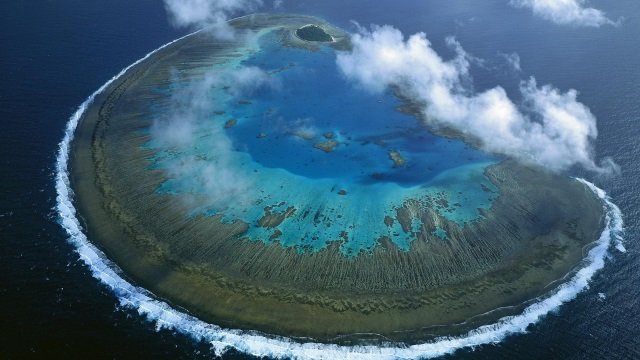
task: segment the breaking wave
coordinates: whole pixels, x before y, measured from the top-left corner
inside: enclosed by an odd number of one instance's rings
[[[333,359],[338,358],[361,359],[420,359],[436,357],[451,353],[462,348],[471,348],[485,344],[498,343],[510,335],[524,333],[529,325],[537,323],[547,314],[576,297],[578,293],[588,288],[590,281],[595,273],[604,267],[609,248],[614,245],[621,251],[625,251],[622,243],[623,221],[619,208],[611,202],[605,192],[586,180],[577,179],[590,189],[602,200],[606,215],[604,230],[583,261],[582,266],[568,281],[527,307],[518,315],[505,317],[490,325],[482,326],[461,336],[437,338],[430,342],[408,346],[400,344],[396,346],[345,346],[317,343],[302,343],[282,337],[271,337],[251,332],[223,328],[204,322],[161,301],[147,290],[127,282],[121,275],[121,270],[87,239],[77,216],[68,172],[70,149],[75,130],[86,110],[100,93],[129,70],[162,49],[182,39],[180,38],[164,45],[124,69],[85,100],[71,117],[68,123],[57,153],[55,181],[57,196],[56,207],[61,225],[69,235],[68,241],[76,247],[76,251],[95,277],[114,292],[122,306],[134,309],[141,315],[155,322],[157,329],[167,328],[210,343],[215,353],[219,355],[231,349],[260,357],[303,359]]]

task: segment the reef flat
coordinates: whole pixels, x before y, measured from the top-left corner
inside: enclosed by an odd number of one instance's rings
[[[282,91],[230,94],[224,83],[211,87],[211,101],[222,106],[205,110],[189,145],[163,146],[152,130],[160,115],[173,106],[176,90],[214,74],[245,67],[261,67],[285,86],[318,70],[325,78],[333,51],[349,50],[348,35],[317,18],[287,15],[255,15],[231,21],[233,26],[252,35],[233,41],[219,41],[202,31],[169,46],[132,69],[97,98],[79,125],[72,153],[72,180],[78,207],[89,236],[133,281],[204,319],[223,326],[257,330],[273,334],[335,342],[420,341],[435,335],[453,334],[516,311],[526,301],[544,293],[582,260],[584,247],[596,239],[604,224],[601,202],[580,182],[483,154],[463,142],[434,136],[417,119],[397,111],[398,102],[391,94],[383,99],[351,96],[352,107],[336,106],[335,112],[319,113],[329,99],[340,106],[345,94],[300,98]],[[249,179],[248,186],[221,205],[209,195],[221,184],[203,181],[219,177],[223,169],[236,171],[239,179]],[[314,23],[332,36],[333,43],[312,43],[297,38],[296,30]],[[199,172],[172,172],[178,164],[187,164]],[[375,112],[395,118],[393,124],[378,122]],[[444,163],[437,161],[441,154],[463,154]],[[365,111],[370,127],[354,121],[363,115],[355,111]],[[308,84],[324,95],[322,84]],[[325,85],[335,90],[335,79]]]

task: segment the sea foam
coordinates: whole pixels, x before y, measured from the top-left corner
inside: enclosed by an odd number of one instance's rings
[[[578,293],[588,288],[590,280],[596,272],[604,267],[609,248],[614,245],[619,249],[624,249],[622,242],[623,224],[620,209],[611,202],[605,192],[586,180],[576,179],[592,190],[602,200],[606,215],[604,230],[583,261],[582,267],[571,276],[569,280],[529,306],[519,315],[504,317],[494,324],[482,326],[461,336],[438,338],[422,344],[407,346],[402,344],[379,346],[345,346],[317,343],[302,343],[282,337],[268,336],[252,332],[222,328],[202,321],[184,312],[174,309],[149,292],[126,281],[121,275],[121,270],[88,240],[77,217],[68,171],[70,147],[74,137],[74,133],[86,110],[98,95],[130,69],[164,48],[182,39],[180,38],[164,45],[124,69],[85,100],[71,117],[67,125],[63,139],[60,143],[57,156],[55,183],[57,194],[57,209],[60,223],[69,235],[68,241],[75,246],[80,257],[88,266],[94,276],[115,293],[122,306],[134,309],[143,316],[156,323],[157,329],[170,329],[210,343],[214,352],[219,355],[232,348],[245,353],[260,357],[303,359],[423,359],[445,355],[462,348],[471,348],[485,344],[498,343],[510,335],[524,333],[529,325],[537,323],[547,314],[576,297]]]

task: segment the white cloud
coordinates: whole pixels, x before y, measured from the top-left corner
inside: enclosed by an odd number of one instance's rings
[[[514,158],[526,163],[541,165],[553,171],[562,171],[576,165],[599,172],[607,172],[613,163],[607,162],[607,169],[594,163],[591,143],[597,136],[596,119],[586,106],[577,101],[577,91],[562,92],[548,85],[539,87],[533,78],[521,84],[520,89],[524,102],[520,107],[510,100],[505,90],[499,86],[477,94],[464,84],[470,83],[469,70],[470,66],[469,57],[455,40],[449,38],[448,42],[456,50],[457,56],[445,62],[434,50],[424,33],[418,33],[405,40],[401,32],[390,26],[374,27],[372,31],[352,35],[353,51],[338,54],[337,60],[338,66],[346,76],[369,91],[382,92],[390,86],[397,88],[404,94],[424,103],[423,114],[431,126],[453,128],[465,136],[480,142],[485,150]]]
[[[245,67],[224,72],[212,71],[182,87],[177,87],[172,93],[168,106],[152,124],[150,131],[153,147],[158,150],[165,150],[173,154],[174,159],[161,161],[162,167],[168,178],[181,185],[182,190],[195,195],[191,198],[187,197],[189,201],[198,201],[200,206],[210,206],[223,207],[232,202],[236,203],[248,200],[247,195],[252,187],[250,181],[234,162],[234,148],[222,125],[225,121],[218,118],[218,126],[211,126],[210,123],[214,117],[215,103],[212,99],[214,89],[225,89],[232,99],[242,98],[262,88],[277,87],[268,74],[256,67]],[[176,78],[172,83],[180,83],[180,79]],[[198,140],[205,135],[206,141]]]
[[[227,91],[232,95],[238,97],[251,95],[256,91],[263,88],[269,88],[273,90],[279,90],[282,85],[278,78],[273,78],[267,73],[258,67],[252,66],[244,67],[229,72],[218,74],[216,78],[217,85],[223,84],[227,87]]]
[[[567,25],[591,27],[598,27],[609,24],[615,26],[615,22],[606,17],[605,13],[600,10],[586,6],[587,0],[510,0],[510,4],[517,7],[522,7],[531,9],[535,15],[562,25]]]
[[[516,72],[522,72],[520,56],[516,53],[504,54],[505,53],[501,54],[500,54],[505,60],[507,64],[512,70]]]
[[[254,11],[262,5],[262,0],[164,0],[166,9],[173,23],[179,27],[210,27],[214,30],[213,32],[218,38],[228,39],[234,36],[233,30],[227,23],[229,17],[242,12],[247,12]]]

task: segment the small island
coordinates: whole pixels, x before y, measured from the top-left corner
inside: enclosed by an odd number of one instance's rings
[[[332,36],[328,34],[325,30],[318,26],[313,24],[309,24],[300,28],[295,31],[297,37],[303,40],[313,42],[333,42],[334,40]]]

